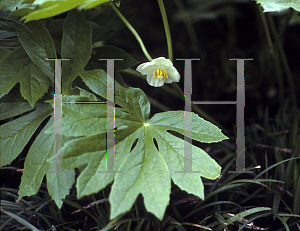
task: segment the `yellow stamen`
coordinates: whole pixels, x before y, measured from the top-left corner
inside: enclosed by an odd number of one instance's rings
[[[163,69],[164,76],[167,78],[168,78],[168,75],[165,69]]]
[[[154,79],[158,78],[158,80],[163,81],[165,81],[165,78],[168,78],[168,75],[165,69],[161,69],[159,68],[153,72],[154,75]]]

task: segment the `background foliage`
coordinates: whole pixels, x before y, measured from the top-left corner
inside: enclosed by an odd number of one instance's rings
[[[205,181],[205,201],[186,193],[172,183],[170,202],[160,221],[146,211],[150,208],[141,196],[128,198],[135,204],[126,207],[131,211],[110,221],[110,210],[118,210],[116,206],[110,207],[108,195],[114,190],[109,180],[106,188],[104,183],[100,194],[94,187],[94,195],[77,200],[78,188],[72,187],[75,171],[70,173],[70,178],[47,177],[47,192],[42,176],[38,171],[45,172],[50,167],[45,154],[43,160],[32,155],[40,150],[51,153],[51,134],[42,132],[51,128],[53,110],[50,104],[39,106],[40,102],[53,98],[52,80],[53,76],[53,64],[40,61],[47,57],[55,57],[59,53],[63,58],[86,49],[74,63],[63,62],[63,75],[69,78],[63,83],[67,93],[79,95],[68,100],[96,97],[103,100],[106,93],[97,92],[96,84],[84,79],[85,74],[79,74],[83,69],[92,74],[94,69],[106,69],[105,64],[95,61],[100,58],[124,57],[125,62],[116,62],[116,79],[122,90],[124,86],[138,87],[146,92],[147,96],[140,90],[133,90],[152,104],[149,118],[177,118],[170,114],[158,113],[164,111],[183,110],[184,103],[180,90],[173,85],[155,89],[147,85],[145,79],[129,68],[145,60],[134,38],[109,6],[81,12],[84,14],[67,13],[40,21],[34,21],[24,24],[5,19],[9,12],[2,11],[1,56],[6,58],[0,61],[3,69],[1,76],[1,107],[1,125],[1,140],[12,137],[16,141],[9,148],[12,152],[4,158],[1,151],[1,166],[11,162],[10,167],[2,168],[1,173],[17,182],[20,175],[16,168],[24,168],[23,177],[26,178],[26,166],[34,166],[38,163],[44,163],[41,169],[35,169],[38,180],[20,186],[19,196],[39,194],[19,200],[15,203],[8,201],[0,201],[7,218],[15,214],[26,221],[21,224],[27,226],[29,221],[41,230],[49,229],[54,225],[58,229],[68,228],[88,230],[93,227],[106,230],[116,227],[121,230],[166,230],[236,229],[265,227],[274,230],[298,230],[300,204],[299,199],[300,191],[299,160],[295,159],[299,154],[299,104],[297,98],[299,89],[297,57],[299,29],[297,12],[290,9],[279,14],[264,13],[258,4],[248,1],[194,1],[182,2],[177,0],[165,2],[171,26],[175,58],[202,58],[193,64],[193,100],[235,100],[236,90],[236,64],[229,58],[255,58],[245,63],[246,97],[245,117],[246,121],[246,166],[263,166],[250,174],[228,174],[228,170],[235,170],[235,106],[210,106],[192,107],[195,113],[219,126],[231,140],[207,145],[193,140],[193,144],[209,153],[223,168],[221,178],[214,182]],[[163,26],[157,3],[146,2],[121,1],[120,10],[139,33],[153,57],[166,56],[167,52]],[[84,110],[75,112],[86,121],[95,119],[104,110],[99,107],[99,113],[85,115]],[[0,191],[11,198],[18,198],[17,191],[3,186]],[[21,16],[37,10],[29,6],[15,11],[14,16]],[[69,166],[77,167],[85,162],[83,157],[76,162],[70,159]],[[183,78],[183,61],[174,61],[175,65]],[[164,137],[182,138],[183,133],[178,130]],[[72,39],[72,24],[83,29]],[[77,181],[93,180],[76,171]],[[66,191],[51,191],[50,182],[58,188],[61,183]],[[2,132],[9,123],[18,133]],[[70,140],[68,149],[78,140],[87,138],[65,137]],[[1,9],[14,11],[15,7],[10,8],[2,1]],[[11,220],[1,226],[19,227]],[[56,205],[61,206],[60,198],[64,198],[71,190],[60,210]],[[126,116],[126,112],[117,108],[120,118]],[[28,86],[38,90],[36,95],[28,91]],[[159,138],[152,144],[160,150]],[[48,29],[36,36],[32,31]],[[75,136],[87,136],[88,132],[84,134],[79,130]],[[72,118],[68,116],[64,123],[73,123]],[[141,148],[142,141],[138,141],[134,149]],[[69,115],[73,114],[71,105],[64,105],[70,110]],[[90,42],[90,50],[81,46]],[[74,207],[81,210],[71,216]],[[91,27],[92,36],[85,36]],[[42,8],[42,2],[47,9],[47,1],[40,1]],[[183,90],[183,80],[178,84]],[[73,44],[67,50],[65,44]],[[78,87],[70,88],[71,82]],[[157,207],[149,210],[154,214]],[[78,6],[82,6],[82,1],[78,1]],[[145,30],[145,25],[153,25]],[[126,109],[134,108],[135,103]],[[8,71],[12,77],[8,80]],[[1,150],[6,146],[1,143]],[[155,188],[152,184],[148,190]],[[157,190],[153,195],[161,193]],[[27,175],[28,180],[33,175]]]

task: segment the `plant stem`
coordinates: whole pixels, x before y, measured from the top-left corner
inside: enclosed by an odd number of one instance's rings
[[[166,35],[168,50],[168,57],[173,63],[173,58],[172,43],[170,31],[167,17],[166,12],[164,5],[163,0],[158,0],[158,2],[162,17],[165,31]]]
[[[169,58],[173,63],[173,58],[172,43],[170,31],[168,22],[166,12],[164,5],[163,0],[157,0],[158,2],[162,17],[166,35],[168,48],[168,54]],[[192,107],[195,111],[197,113],[204,118],[210,121],[215,124],[216,124],[220,127],[222,127],[220,124],[207,114],[195,105],[192,105]],[[179,97],[184,100],[184,96],[183,92],[177,83],[172,83],[173,87],[178,92],[180,96]],[[228,131],[224,132],[227,133],[227,132]]]
[[[135,37],[140,45],[141,48],[143,52],[147,58],[151,63],[152,59],[145,47],[142,40],[136,31],[126,19],[118,9],[116,5],[112,2],[110,2],[110,5],[119,17],[124,23],[127,27],[132,33]]]

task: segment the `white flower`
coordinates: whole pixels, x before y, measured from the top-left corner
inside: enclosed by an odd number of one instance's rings
[[[164,83],[166,83],[179,82],[180,78],[180,75],[177,70],[173,65],[173,64],[170,60],[163,57],[159,57],[159,58],[154,59],[150,62],[147,62],[139,65],[136,70],[140,72],[141,74],[146,75],[147,75],[147,81],[149,85],[156,87],[160,87],[164,85]]]

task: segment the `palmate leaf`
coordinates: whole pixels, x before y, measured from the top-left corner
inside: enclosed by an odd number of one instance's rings
[[[53,109],[49,103],[37,102],[33,108],[21,97],[20,90],[15,87],[9,94],[1,98],[0,111],[0,120],[4,120],[21,115],[20,117],[1,125],[0,140],[0,165],[1,167],[9,164],[18,156],[40,125],[47,117],[52,116],[46,125],[46,126],[34,141],[30,148],[25,160],[24,167],[19,193],[19,197],[35,195],[40,188],[41,183],[46,173],[47,185],[49,193],[60,208],[62,204],[62,201],[68,193],[75,180],[75,175],[74,170],[68,171],[68,173],[59,173],[55,172],[53,163],[46,162],[47,158],[52,157],[53,153],[53,149],[54,135],[43,134],[43,131],[53,124]],[[49,94],[45,95],[45,99],[53,98],[53,87]]]
[[[65,95],[78,94],[77,90],[72,88],[72,84],[73,80],[77,77],[78,73],[82,71],[91,57],[92,49],[92,34],[91,23],[85,19],[84,15],[80,12],[74,10],[69,12],[64,22],[63,30],[63,34],[61,46],[61,53],[62,59],[72,59],[70,60],[62,61],[62,74],[64,77],[64,81],[62,81],[62,87]]]
[[[26,24],[20,23],[13,21],[19,39],[26,52],[32,61],[52,82],[53,80],[54,62],[46,59],[56,59],[56,53],[54,44],[51,35],[42,22],[38,21],[32,22]]]
[[[23,47],[19,47],[11,51],[1,48],[0,51],[1,56],[0,59],[0,97],[7,98],[1,101],[1,107],[0,120],[4,120],[21,114],[30,111],[33,107],[35,111],[18,119],[1,126],[1,167],[11,163],[23,149],[39,125],[49,114],[43,114],[45,109],[51,105],[41,103],[34,107],[36,101],[42,97],[48,90],[51,85],[50,78],[53,82],[53,77],[54,69],[51,74],[51,64],[44,59],[49,58],[56,58],[53,42],[49,33],[41,22],[31,22],[26,25],[16,22],[14,24]],[[75,18],[74,27],[64,29],[66,36],[65,43],[72,43],[72,46],[64,49],[69,56],[77,56],[74,60],[72,64],[77,65],[81,68],[85,66],[86,56],[80,63],[80,53],[76,52],[84,46],[87,50],[92,48],[91,41],[87,40],[80,40],[78,34],[84,32],[83,28],[86,27],[86,21],[81,16],[81,12],[70,12],[71,15],[67,21]],[[15,102],[11,101],[6,103],[10,98],[5,97],[18,82],[20,83],[20,90],[23,97],[30,103],[31,107],[24,102]],[[67,76],[64,76],[66,80],[73,76],[77,76],[79,71],[78,67],[67,66],[63,66],[63,71]],[[70,85],[66,88],[71,88],[72,81],[68,81]],[[75,21],[79,19],[83,19],[81,23]],[[87,27],[86,32],[92,33]],[[86,34],[85,37],[90,37]],[[48,61],[53,63],[55,61]]]
[[[204,188],[200,177],[215,179],[220,175],[221,168],[211,157],[198,147],[192,145],[192,162],[194,171],[200,171],[200,173],[175,173],[175,171],[184,171],[184,141],[166,131],[171,130],[184,134],[184,111],[175,111],[158,113],[149,120],[150,106],[146,95],[138,88],[124,88],[115,81],[115,103],[123,108],[116,108],[115,119],[115,127],[128,126],[115,131],[115,156],[114,169],[107,169],[111,171],[123,171],[123,173],[103,172],[107,170],[106,155],[106,122],[105,117],[106,105],[100,104],[83,105],[79,104],[71,104],[63,106],[63,134],[82,137],[65,143],[63,147],[63,168],[72,169],[87,164],[87,166],[78,178],[76,186],[79,198],[99,191],[114,180],[109,199],[111,206],[110,218],[114,219],[119,215],[130,210],[138,195],[142,192],[146,209],[160,219],[162,219],[169,200],[171,188],[171,179],[182,189],[194,194],[204,199]],[[215,126],[192,113],[192,138],[202,142],[218,142],[228,138]],[[81,73],[81,77],[87,86],[95,93],[105,98],[106,94],[106,73],[102,70],[94,70]],[[158,142],[158,150],[155,145],[153,139]],[[64,130],[64,124],[68,125],[68,129]],[[76,123],[74,118],[78,118],[80,122]],[[136,139],[136,146],[131,150]]]
[[[48,77],[32,62],[23,48],[24,47],[18,47],[5,56],[0,62],[0,70],[1,74],[0,81],[0,97],[6,94],[19,82],[21,87],[20,89],[23,97],[29,102],[32,107],[33,107],[37,100],[41,98],[48,90],[51,83]]]
[[[51,37],[44,25],[40,22],[31,22],[26,25],[13,21],[14,26],[18,35],[20,41],[23,46],[17,47],[13,51],[4,53],[5,57],[1,57],[0,66],[1,77],[0,78],[1,83],[0,88],[0,97],[8,93],[18,82],[20,83],[22,96],[29,102],[32,107],[48,90],[53,80],[54,64],[51,64],[45,59],[49,57],[56,58],[55,48]]]
[[[3,96],[0,100],[0,120],[10,119],[16,116],[21,117],[1,125],[0,142],[0,165],[4,166],[9,164],[18,156],[40,125],[47,117],[51,117],[46,126],[34,141],[30,148],[25,161],[22,179],[20,186],[19,197],[28,196],[36,194],[39,189],[44,176],[46,175],[48,191],[58,206],[62,207],[62,201],[68,193],[75,180],[75,174],[73,169],[67,173],[56,172],[53,164],[46,161],[53,155],[54,135],[42,132],[53,125],[53,109],[50,104],[43,101],[53,99],[53,86],[50,81],[53,77],[54,70],[51,74],[51,66],[54,62],[49,63],[44,59],[56,57],[55,51],[51,37],[41,22],[31,22],[26,25],[20,23],[14,22],[15,27],[23,47],[19,47],[12,51],[1,49],[0,52],[4,57],[0,58],[1,81],[0,92]],[[71,65],[63,65],[62,69],[63,73],[63,78],[69,84],[65,89],[72,89],[72,80],[84,67],[90,56],[86,54],[82,57],[78,50],[83,49],[87,54],[89,49],[91,50],[91,32],[89,24],[85,19],[80,12],[70,12],[65,22],[65,27],[63,32],[65,37],[62,43],[63,54],[72,59]],[[45,94],[40,94],[43,77],[51,87],[48,93],[38,102],[35,102]],[[80,97],[84,96],[89,94],[80,89],[76,89]],[[17,82],[20,82],[20,90],[16,92]],[[32,107],[21,97],[23,96],[32,106]],[[73,138],[63,138],[63,140],[69,140]],[[18,97],[15,97],[15,93],[19,93]],[[44,91],[48,91],[49,86]],[[40,84],[33,85],[35,82]],[[42,68],[46,65],[45,69]]]
[[[37,105],[32,109],[30,105],[26,102],[10,102],[6,103],[1,103],[1,107],[0,120],[4,120],[26,112],[30,114],[28,114],[9,122],[2,125],[1,124],[0,142],[0,154],[1,152],[0,165],[1,167],[9,164],[18,156],[30,139],[40,124],[53,110],[50,105],[37,103]]]
[[[264,12],[271,12],[278,11],[278,12],[286,10],[291,7],[292,8],[297,11],[300,11],[300,0],[254,0],[258,3],[260,3],[264,10]]]
[[[26,157],[21,183],[19,187],[20,189],[18,193],[20,199],[24,196],[28,196],[35,195],[38,191],[45,175],[46,175],[48,192],[54,200],[60,209],[63,203],[64,202],[60,199],[64,199],[66,195],[68,195],[70,189],[75,181],[75,171],[73,170],[65,171],[67,170],[59,171],[55,170],[54,164],[47,162],[47,159],[52,157],[54,152],[54,135],[42,132],[47,129],[53,125],[53,116],[52,114],[50,120],[33,143]],[[51,111],[53,115],[53,111],[51,110]]]

